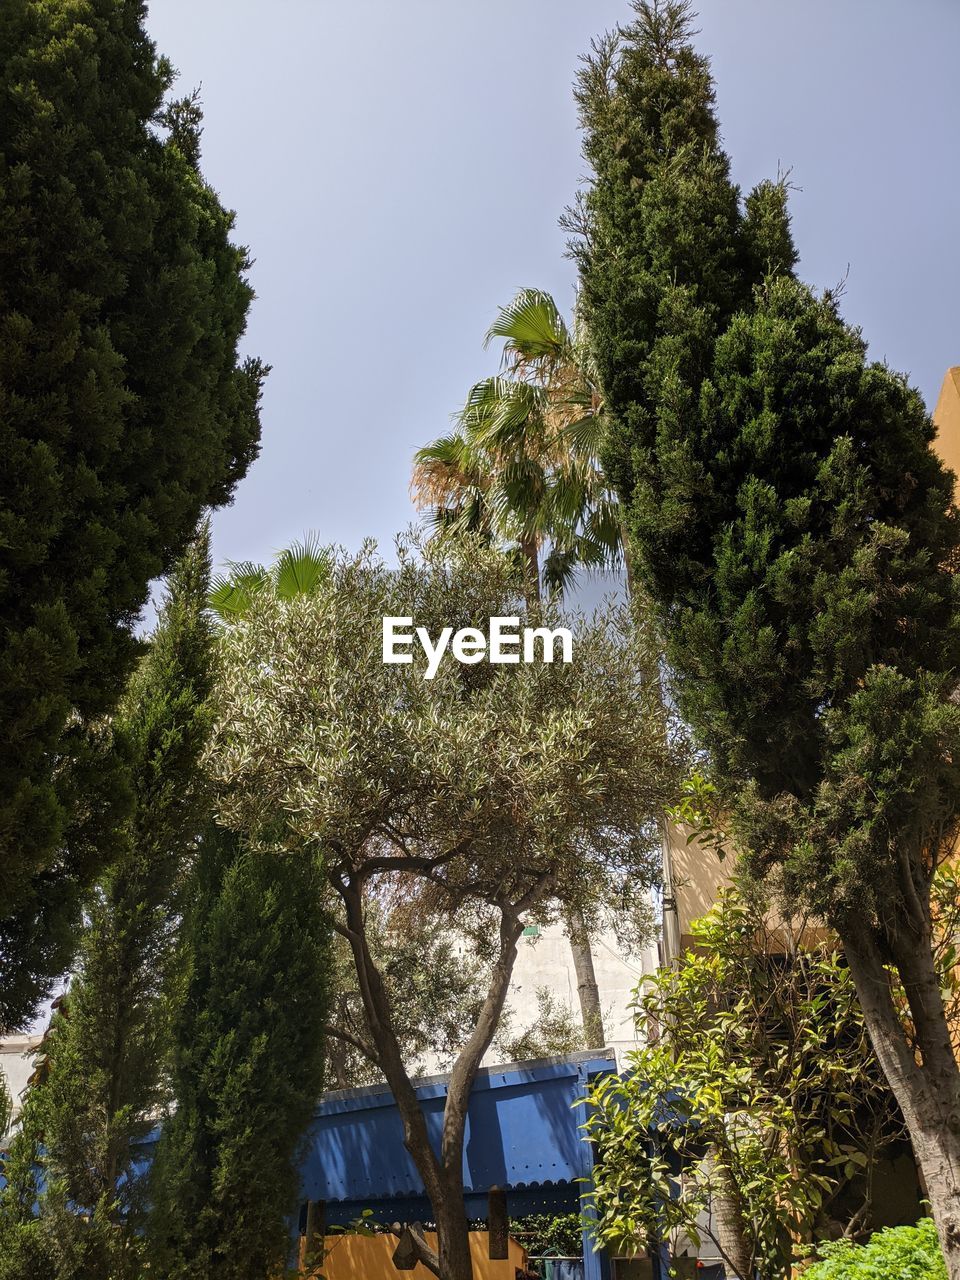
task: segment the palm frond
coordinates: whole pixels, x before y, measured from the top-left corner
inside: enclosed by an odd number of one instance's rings
[[[561,432],[573,453],[577,456],[598,459],[607,428],[606,418],[600,413],[587,413],[571,418],[561,428]]]
[[[511,303],[501,309],[486,335],[485,346],[495,339],[505,339],[507,363],[511,354],[526,362],[561,358],[570,348],[570,335],[554,299],[544,291],[528,288],[519,291]]]
[[[482,493],[489,485],[489,463],[460,431],[439,438],[416,452],[410,487],[412,500],[419,511],[427,511],[441,507],[458,507],[469,492]]]
[[[207,606],[224,621],[231,622],[238,620],[248,612],[255,596],[262,590],[270,579],[265,567],[250,561],[240,562],[227,562],[227,572],[212,576]]]
[[[535,456],[545,461],[550,445],[544,426],[545,395],[542,388],[520,381],[499,376],[476,384],[459,416],[459,428],[470,445],[483,451],[483,465],[488,468],[497,466],[522,454]]]
[[[544,559],[542,569],[543,582],[550,595],[563,595],[575,584],[580,566],[576,546],[563,547],[553,544]]]
[[[280,599],[290,600],[296,597],[311,594],[329,579],[333,563],[332,549],[322,544],[316,533],[310,533],[302,540],[278,553],[271,570],[271,579],[274,590]]]

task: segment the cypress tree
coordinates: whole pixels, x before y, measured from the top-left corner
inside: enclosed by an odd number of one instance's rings
[[[936,867],[952,853],[960,822],[960,712],[954,699],[960,656],[956,569],[960,536],[951,476],[932,452],[933,427],[918,393],[888,367],[869,362],[861,334],[842,323],[835,295],[817,296],[795,279],[783,184],[762,187],[741,203],[718,148],[708,63],[692,49],[691,10],[678,0],[636,3],[637,21],[595,49],[579,82],[579,99],[595,178],[577,219],[585,307],[614,429],[608,445],[609,464],[624,500],[636,570],[655,605],[678,704],[706,747],[749,870],[777,880],[789,906],[815,912],[838,930],[876,1052],[907,1121],[952,1278],[960,1277],[960,1085],[935,964],[930,893]]]
[[[141,1270],[142,1181],[134,1176],[137,1145],[154,1125],[162,1102],[170,969],[182,882],[210,811],[211,796],[198,767],[210,724],[212,626],[205,608],[210,578],[208,531],[205,527],[174,571],[152,642],[118,710],[114,728],[127,762],[135,798],[134,812],[125,829],[123,852],[103,877],[87,904],[77,972],[47,1034],[42,1077],[27,1097],[27,1129],[42,1135],[42,1149],[37,1154],[45,1176],[39,1219],[61,1280],[132,1280]]]
[[[139,646],[132,630],[152,580],[169,570],[191,537],[203,508],[225,504],[258,450],[261,363],[237,357],[251,299],[246,251],[231,242],[232,218],[197,170],[199,131],[196,102],[164,105],[174,74],[145,34],[142,0],[6,0],[0,8],[0,455],[0,788],[0,1020],[12,1026],[28,1015],[45,977],[67,961],[78,899],[129,802],[114,767],[105,771],[103,738],[89,727],[115,705],[135,664]]]
[[[215,827],[206,836],[190,891],[191,905],[185,926],[182,988],[176,1009],[171,1073],[175,1108],[165,1122],[152,1173],[151,1196],[155,1206],[148,1226],[151,1266],[168,1280],[269,1280],[286,1262],[290,1244],[288,1217],[296,1207],[298,1184],[295,1158],[322,1087],[324,1029],[328,997],[329,931],[321,908],[324,884],[320,869],[308,858],[245,848],[234,834]]]
[[[0,1189],[0,1280],[57,1280],[54,1256],[51,1239],[34,1211],[40,1191],[37,1178],[40,1142],[36,1115],[27,1107],[21,1115],[21,1119],[8,1151],[4,1152],[2,1163],[3,1185]]]

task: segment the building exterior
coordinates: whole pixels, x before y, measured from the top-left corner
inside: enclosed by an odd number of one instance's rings
[[[570,945],[561,925],[534,926],[521,941],[507,1002],[507,1013],[512,1029],[518,1032],[535,1024],[540,1010],[539,992],[545,991],[557,1005],[569,1011],[572,1020],[579,1026],[581,1022],[577,980]],[[594,966],[601,1002],[605,1035],[605,1045],[587,1047],[612,1049],[622,1066],[625,1055],[638,1044],[635,1022],[630,1006],[637,986],[645,974],[654,973],[659,963],[658,947],[654,942],[636,955],[625,955],[613,932],[608,930],[591,937]],[[488,1066],[496,1060],[496,1053],[486,1059]]]
[[[12,1035],[0,1040],[0,1072],[13,1104],[13,1121],[17,1120],[22,1102],[22,1097],[34,1068],[34,1058],[43,1037],[39,1034]],[[0,1133],[0,1138],[6,1136]]]
[[[471,1219],[494,1221],[491,1192],[501,1196],[504,1214],[512,1221],[531,1215],[589,1212],[589,1188],[594,1156],[592,1144],[582,1141],[580,1103],[592,1080],[617,1068],[612,1054],[584,1053],[481,1070],[471,1093],[463,1158],[465,1205]],[[300,1167],[302,1233],[311,1206],[324,1227],[348,1226],[369,1210],[372,1221],[386,1224],[428,1222],[432,1215],[422,1182],[404,1146],[402,1123],[391,1094],[384,1085],[324,1094],[306,1139]],[[566,1280],[611,1280],[611,1259],[602,1251],[595,1252],[585,1232],[578,1257],[567,1259]],[[446,1093],[447,1077],[439,1076],[417,1081],[417,1094],[432,1135],[438,1134]],[[656,1280],[665,1275],[658,1249],[645,1257],[630,1260],[624,1273],[634,1280]]]
[[[937,429],[937,434],[934,447],[944,463],[960,478],[960,365],[947,370],[933,415],[934,423]]]

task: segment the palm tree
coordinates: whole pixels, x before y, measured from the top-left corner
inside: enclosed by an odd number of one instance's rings
[[[603,406],[584,346],[567,327],[552,297],[540,290],[524,289],[499,314],[487,333],[485,345],[498,338],[504,342],[500,373],[475,384],[450,433],[417,451],[411,487],[417,509],[428,511],[440,537],[479,532],[517,551],[525,570],[528,601],[539,600],[543,586],[553,593],[565,589],[580,568],[612,567],[624,563],[619,508],[598,461],[604,425]]]
[[[315,534],[308,534],[303,540],[278,553],[272,565],[268,567],[252,562],[227,562],[227,572],[213,576],[208,601],[209,607],[226,623],[236,622],[247,614],[258,594],[268,589],[284,600],[311,594],[328,580],[333,564],[332,550],[323,545]]]
[[[603,404],[584,343],[567,327],[552,296],[542,291],[524,288],[500,313],[486,334],[485,347],[498,338],[504,342],[500,373],[475,384],[455,421],[454,431],[433,441],[415,454],[411,491],[417,509],[428,511],[440,538],[479,533],[516,550],[522,564],[528,606],[540,601],[543,586],[551,593],[562,593],[581,568],[627,567],[620,506],[601,469],[599,455],[605,426]],[[604,1044],[603,1020],[588,929],[581,911],[572,905],[565,910],[566,929],[573,958],[586,1043],[591,1046]]]

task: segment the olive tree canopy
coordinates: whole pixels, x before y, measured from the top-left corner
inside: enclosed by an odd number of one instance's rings
[[[471,1274],[462,1186],[462,1147],[470,1085],[498,1026],[523,926],[554,911],[556,899],[591,905],[608,900],[612,878],[628,893],[643,892],[656,876],[658,837],[655,815],[673,792],[672,740],[656,690],[654,652],[623,614],[578,626],[570,663],[463,664],[446,655],[433,679],[424,679],[424,662],[390,666],[382,660],[382,619],[408,616],[435,638],[444,627],[487,627],[490,617],[513,617],[522,625],[556,625],[558,621],[523,605],[522,581],[507,558],[476,543],[443,550],[400,543],[398,568],[388,568],[369,545],[358,556],[336,555],[328,580],[311,594],[285,600],[269,590],[259,591],[241,620],[224,630],[211,766],[223,785],[222,818],[267,845],[280,841],[325,865],[335,926],[352,951],[366,1023],[362,1046],[389,1083],[403,1118],[406,1144],[424,1180],[439,1229],[438,1255],[419,1242],[422,1260],[443,1280],[468,1280]],[[439,1151],[432,1147],[400,1047],[396,999],[376,962],[366,922],[372,906],[400,886],[441,929],[469,933],[468,944],[486,959],[478,1011],[453,1064]]]

